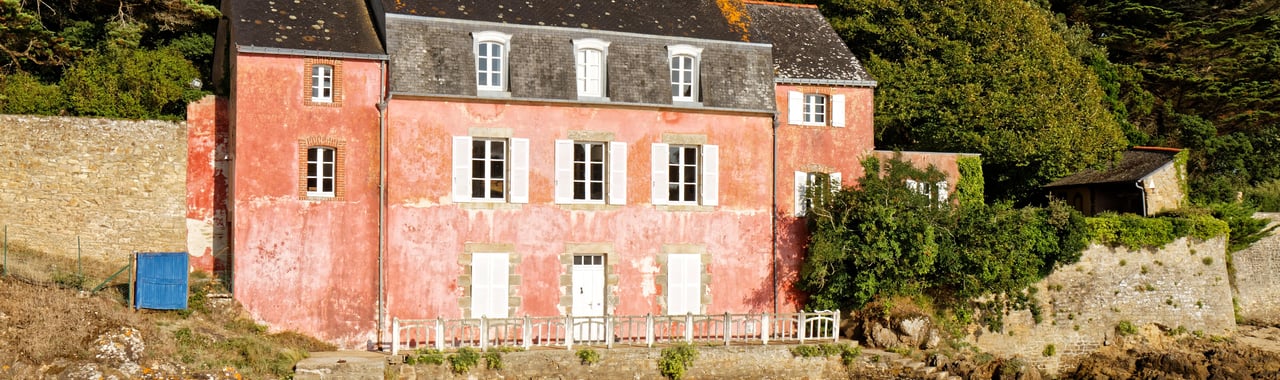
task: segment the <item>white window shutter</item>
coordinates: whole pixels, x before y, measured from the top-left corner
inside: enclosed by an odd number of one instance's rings
[[[508,254],[493,254],[491,257],[491,265],[492,271],[490,277],[493,280],[490,285],[491,291],[491,304],[490,311],[493,313],[492,318],[507,318],[509,313],[509,261]]]
[[[938,195],[938,202],[947,202],[949,195],[949,183],[946,181],[941,181],[936,184]]]
[[[471,184],[472,166],[471,161],[472,139],[468,136],[453,136],[453,162],[452,185],[452,198],[454,202],[469,202],[471,199]]]
[[[572,170],[573,166],[573,140],[555,140],[555,172],[554,195],[556,203],[571,203],[573,195],[573,174]]]
[[[719,178],[718,159],[718,146],[714,145],[703,145],[702,148],[702,198],[702,205],[713,206],[718,205],[718,182]]]
[[[804,201],[806,196],[808,185],[808,173],[800,171],[795,171],[794,174],[795,194],[794,199],[794,207],[793,212],[795,216],[804,216]]]
[[[840,172],[830,173],[830,177],[832,188],[832,192],[837,191],[842,189],[842,175]]]
[[[845,116],[845,95],[841,94],[832,95],[832,106],[831,125],[835,127],[845,127],[846,123]]]
[[[625,205],[627,197],[627,144],[624,142],[611,142],[609,145],[609,165],[610,165],[608,182],[608,203],[616,205]]]
[[[654,143],[651,148],[651,196],[653,205],[663,205],[668,203],[668,183],[669,145],[662,143]]]
[[[701,257],[696,254],[670,254],[668,258],[668,314],[681,315],[688,313],[699,314],[701,310]]]
[[[511,187],[509,197],[511,203],[529,203],[529,186],[530,166],[529,153],[530,143],[528,139],[520,138],[510,138],[511,146]]]
[[[801,124],[803,121],[803,104],[804,98],[803,93],[796,91],[788,91],[788,124]]]

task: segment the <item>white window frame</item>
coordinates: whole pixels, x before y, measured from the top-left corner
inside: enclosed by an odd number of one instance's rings
[[[672,102],[698,103],[700,98],[700,56],[703,49],[688,45],[669,45],[668,50],[668,69],[672,91]],[[676,58],[688,59],[689,67],[682,64],[676,65]],[[686,71],[689,75],[688,83],[683,78]],[[689,91],[686,96],[683,90],[686,86]]]
[[[528,203],[529,161],[529,140],[521,138],[493,138],[487,137],[453,136],[453,202],[491,202]],[[492,145],[485,145],[485,157],[474,157],[476,141],[503,141],[505,149],[501,158],[503,173],[494,173],[491,163],[498,159],[493,156]],[[472,196],[476,180],[481,181],[481,186],[490,187],[497,181],[502,181],[503,195],[499,197],[486,192],[480,197]],[[485,165],[483,176],[477,178],[473,170],[477,162]]]
[[[609,142],[582,140],[564,140],[555,140],[555,202],[559,204],[602,204],[625,205],[627,196],[626,188],[627,182],[627,144],[623,142]],[[603,145],[604,151],[603,169],[602,178],[589,180],[602,183],[604,190],[603,199],[577,199],[574,185],[587,179],[578,178],[575,166],[577,162],[575,155],[577,147],[583,144],[596,144]]]
[[[334,79],[335,71],[334,66],[326,64],[315,64],[311,66],[311,101],[318,103],[333,103]]]
[[[326,146],[313,146],[307,148],[307,165],[306,170],[307,197],[331,198],[336,196],[337,176],[337,149]]]
[[[802,117],[802,124],[809,125],[827,125],[828,119],[829,97],[824,94],[804,94]]]
[[[473,32],[473,55],[475,59],[475,75],[478,94],[507,92],[509,80],[510,42],[511,35],[495,31]],[[480,54],[482,45],[488,47],[498,47],[498,53],[495,57],[492,49],[486,49],[485,55]],[[492,79],[496,76],[498,85],[493,84],[491,80],[481,85],[481,77]],[[493,65],[493,60],[498,60],[497,65]],[[484,69],[480,68],[484,62]]]
[[[926,182],[922,182],[911,179],[907,179],[904,184],[910,189],[938,203],[944,203],[948,201],[950,193],[949,182],[945,180],[930,184]]]
[[[579,98],[607,100],[607,61],[609,42],[597,39],[590,38],[573,40],[575,55],[576,81]],[[599,54],[599,59],[593,68],[587,59],[592,53]]]
[[[846,123],[845,118],[846,98],[845,94],[834,94],[828,95],[820,93],[805,93],[798,91],[788,91],[788,123],[793,125],[845,127]],[[821,121],[814,121],[811,115],[816,115],[817,111],[812,109],[810,99],[817,96],[825,97],[826,102],[825,109],[821,112],[825,119]]]
[[[656,205],[691,205],[718,206],[719,161],[718,146],[706,144],[700,145],[675,145],[663,143],[654,143],[651,149],[651,159],[652,203]],[[696,160],[692,166],[695,173],[695,180],[692,184],[695,188],[696,199],[689,200],[682,197],[678,200],[673,200],[671,195],[672,185],[670,176],[672,168],[686,168],[691,165],[685,162],[688,153],[687,148],[695,148]],[[684,180],[685,176],[680,174],[681,180],[674,186],[687,186],[691,184]],[[676,158],[672,155],[677,147],[681,149]],[[673,165],[672,160],[679,158],[680,162]],[[684,190],[677,190],[679,194],[684,194]]]
[[[810,190],[821,176],[825,175],[831,183],[831,190],[833,193],[839,190],[842,185],[842,176],[840,172],[829,173],[796,171],[795,176],[794,215],[798,217],[806,216],[808,211],[812,209],[812,199],[809,195]]]

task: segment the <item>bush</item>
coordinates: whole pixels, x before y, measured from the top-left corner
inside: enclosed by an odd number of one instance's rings
[[[1047,344],[1042,353],[1044,357],[1050,357],[1056,354],[1056,348],[1054,344]]]
[[[462,374],[468,372],[478,364],[480,359],[480,354],[474,349],[468,347],[464,347],[459,349],[456,353],[448,356],[447,360],[450,366],[450,370],[456,374]]]
[[[67,95],[68,106],[78,115],[136,119],[145,119],[180,116],[185,114],[186,103],[200,98],[204,93],[189,87],[190,80],[199,78],[199,72],[175,49],[160,49],[154,50],[113,48],[86,56],[66,71],[62,80],[62,89]]]
[[[699,354],[695,347],[686,343],[681,343],[672,347],[666,348],[661,351],[661,355],[658,361],[658,366],[662,375],[673,380],[679,380],[685,375],[687,368],[692,366],[693,361],[697,359]]]
[[[1116,327],[1117,333],[1121,336],[1126,336],[1133,335],[1137,333],[1137,327],[1127,320],[1121,320]]]
[[[587,347],[578,350],[576,354],[580,361],[582,365],[586,365],[588,366],[593,365],[599,362],[601,357],[599,353],[595,350],[589,347]]]
[[[11,114],[24,114],[57,115],[66,107],[66,99],[61,90],[57,85],[41,83],[38,79],[27,73],[20,72],[11,75],[0,77],[0,113]]]
[[[497,351],[489,351],[483,355],[486,364],[486,368],[493,370],[502,370],[505,366],[502,359],[502,353]]]
[[[415,365],[415,364],[434,365],[444,364],[445,358],[442,352],[436,349],[424,348],[425,349],[420,349],[406,357],[406,364]]]

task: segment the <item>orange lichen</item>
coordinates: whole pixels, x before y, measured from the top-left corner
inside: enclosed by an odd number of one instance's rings
[[[736,32],[741,33],[743,41],[749,41],[749,37],[748,28],[750,24],[750,17],[742,0],[716,0],[717,6],[724,16],[731,28]]]

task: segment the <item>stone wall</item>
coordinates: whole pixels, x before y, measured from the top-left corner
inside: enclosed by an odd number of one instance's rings
[[[81,237],[84,256],[110,262],[124,262],[132,251],[185,251],[186,127],[183,123],[79,118],[0,115],[0,210],[0,225],[8,225],[9,241],[51,254],[76,257],[76,237]]]
[[[1240,315],[1245,321],[1267,325],[1280,325],[1280,286],[1280,253],[1280,234],[1273,235],[1260,240],[1249,247],[1233,254],[1233,261],[1235,272],[1234,285],[1240,309]],[[1276,226],[1280,221],[1280,213],[1258,213],[1254,217],[1272,220],[1271,226]]]
[[[1086,250],[1078,263],[1062,267],[1036,285],[1038,298],[1043,308],[1042,321],[1037,324],[1029,311],[1017,311],[1006,315],[1003,333],[980,330],[969,336],[969,340],[986,351],[1005,356],[1019,355],[1051,374],[1056,374],[1077,359],[1114,340],[1119,322],[1128,320],[1136,326],[1156,324],[1166,329],[1184,328],[1188,332],[1201,332],[1207,336],[1231,334],[1235,329],[1231,289],[1226,268],[1224,237],[1203,241],[1181,238],[1160,249],[1129,250],[1093,245]],[[1051,356],[1042,355],[1051,343],[1057,352]]]

